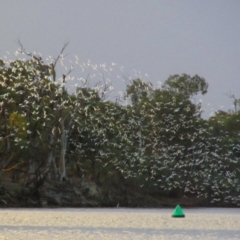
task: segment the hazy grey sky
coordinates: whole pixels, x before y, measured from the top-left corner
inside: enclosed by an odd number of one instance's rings
[[[157,87],[157,81],[165,82],[169,75],[186,73],[192,75],[197,74],[205,78],[209,85],[209,91],[203,99],[203,106],[209,115],[212,109],[217,110],[224,106],[224,110],[231,108],[233,102],[225,95],[230,92],[240,99],[240,0],[234,0],[103,0],[43,0],[39,1],[27,0],[1,0],[0,27],[0,57],[6,56],[6,51],[13,52],[19,47],[14,41],[19,37],[26,48],[30,51],[34,50],[43,54],[43,57],[56,56],[65,41],[70,39],[70,44],[66,50],[67,58],[74,60],[74,55],[78,55],[80,63],[90,60],[93,64],[105,63],[110,66],[113,61],[118,66],[124,66],[125,71],[131,75],[133,69],[139,70],[144,77],[145,72],[150,76],[145,79],[152,82]],[[124,89],[124,82],[113,76],[113,85],[118,89]],[[87,77],[84,72],[80,77]],[[79,75],[76,71],[72,75]]]

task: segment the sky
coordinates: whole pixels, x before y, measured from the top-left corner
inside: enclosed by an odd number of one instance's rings
[[[93,67],[86,69],[81,69],[82,63],[101,64],[105,63],[107,67],[107,75],[116,91],[124,90],[126,86],[126,79],[133,79],[139,76],[144,80],[152,82],[155,88],[159,82],[163,83],[170,75],[186,73],[192,76],[196,74],[204,78],[209,84],[208,93],[192,101],[202,101],[205,118],[211,116],[215,111],[233,109],[233,100],[228,96],[233,95],[240,99],[240,0],[154,0],[150,1],[142,0],[45,0],[38,1],[26,0],[1,0],[0,26],[0,58],[9,57],[17,50],[16,40],[20,39],[26,50],[30,52],[35,51],[42,54],[43,58],[50,56],[57,56],[66,40],[70,42],[66,50],[66,61],[75,61],[78,55],[79,67],[70,74],[76,77],[81,77],[85,78],[94,71]]]

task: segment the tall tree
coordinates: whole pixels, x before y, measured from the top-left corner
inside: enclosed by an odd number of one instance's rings
[[[163,85],[163,88],[179,93],[181,93],[187,98],[189,98],[199,93],[204,94],[206,94],[207,93],[208,85],[204,78],[200,77],[197,75],[192,76],[185,74],[181,74],[183,75],[173,75],[168,78]]]

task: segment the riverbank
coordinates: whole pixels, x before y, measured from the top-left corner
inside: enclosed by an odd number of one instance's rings
[[[234,205],[228,205],[225,203],[211,204],[204,199],[200,199],[192,197],[187,198],[181,197],[171,197],[158,194],[147,194],[140,191],[140,190],[129,187],[123,185],[118,187],[110,185],[106,186],[101,186],[91,181],[83,180],[77,180],[65,182],[56,181],[50,183],[46,182],[41,187],[37,188],[33,185],[24,185],[20,183],[14,183],[9,181],[3,180],[2,181],[0,189],[0,207],[16,208],[23,207],[38,207],[42,208],[55,207],[118,207],[145,208],[156,208],[173,207],[179,204],[184,207],[237,207]]]

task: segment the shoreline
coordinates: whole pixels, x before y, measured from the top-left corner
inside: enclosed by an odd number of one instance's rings
[[[24,188],[22,184],[5,181],[2,181],[0,197],[0,208],[16,209],[29,208],[48,209],[71,208],[92,208],[99,209],[103,208],[112,209],[118,208],[137,209],[172,209],[178,204],[186,209],[201,208],[240,208],[237,204],[224,203],[220,202],[216,203],[210,203],[205,199],[201,199],[192,197],[186,198],[175,198],[153,194],[144,194],[134,189],[129,188],[123,192],[119,189],[117,189],[112,186],[107,188],[103,186],[98,186],[92,183],[83,186],[78,182],[57,182],[46,184],[44,184],[40,189]]]

